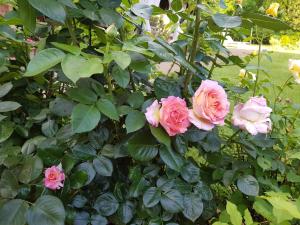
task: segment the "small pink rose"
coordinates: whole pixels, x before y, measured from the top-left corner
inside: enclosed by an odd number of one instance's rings
[[[226,116],[229,112],[229,108],[230,104],[227,98],[227,95],[224,89],[215,81],[205,80],[201,84],[197,91],[195,93],[192,100],[193,104],[193,109],[189,111],[189,118],[190,122],[200,129],[208,131],[214,128],[215,125],[224,125],[224,121]]]
[[[158,127],[160,120],[160,109],[161,105],[159,104],[157,100],[155,100],[146,110],[146,111],[145,115],[147,120],[152,126],[157,127]]]
[[[53,166],[51,167],[46,169],[45,171],[44,186],[50,189],[55,190],[59,189],[64,186],[65,175],[61,168],[60,168],[57,166]]]
[[[253,135],[257,135],[258,133],[262,133],[266,134],[267,133],[271,130],[272,126],[272,124],[270,118],[269,118],[272,111],[273,110],[269,107],[267,105],[266,99],[263,97],[251,97],[247,102],[243,104],[239,104],[234,107],[233,115],[232,120],[233,125],[237,126],[241,129],[246,130],[251,134]]]
[[[187,108],[185,100],[182,99],[178,97],[172,96],[167,97],[169,98],[165,98],[161,99],[161,102],[162,106],[160,110],[160,123],[164,128],[170,136],[174,136],[177,134],[185,133],[190,125],[190,123],[188,117],[188,108]]]

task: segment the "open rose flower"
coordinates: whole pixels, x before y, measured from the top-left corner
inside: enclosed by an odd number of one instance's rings
[[[280,8],[280,4],[278,3],[271,3],[271,4],[267,10],[266,9],[266,14],[274,17],[277,17],[279,6]]]
[[[145,115],[147,120],[152,126],[157,127],[158,127],[160,120],[160,109],[161,105],[159,104],[157,100],[155,100],[146,110],[146,111]]]
[[[161,99],[161,103],[162,105],[160,111],[160,123],[164,128],[170,136],[174,136],[177,134],[185,133],[190,125],[189,119],[188,116],[188,108],[187,108],[185,100],[182,99],[178,97],[172,96],[167,97],[169,98],[165,98]]]
[[[7,13],[13,10],[13,7],[11,5],[7,4],[0,4],[0,16],[4,17],[6,13]]]
[[[52,190],[56,190],[59,189],[64,186],[65,175],[60,166],[53,166],[51,167],[46,169],[45,171],[44,186]]]
[[[263,97],[252,97],[244,104],[239,104],[235,106],[232,119],[233,124],[241,129],[246,130],[251,134],[253,135],[257,135],[259,133],[268,133],[271,129],[272,124],[270,118],[269,118],[272,111],[273,110],[269,107],[267,105],[266,99]]]
[[[291,73],[292,71],[293,77],[294,75],[295,81],[296,83],[300,84],[300,60],[289,59],[289,69]]]
[[[192,100],[193,104],[193,108],[189,112],[189,118],[190,122],[200,129],[208,131],[214,128],[215,125],[224,125],[224,120],[226,116],[229,112],[229,108],[230,104],[227,98],[227,95],[224,89],[215,81],[205,80],[201,84],[197,91],[195,93]]]

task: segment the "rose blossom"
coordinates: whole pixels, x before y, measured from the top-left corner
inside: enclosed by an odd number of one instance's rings
[[[277,17],[278,13],[278,8],[279,10],[280,4],[278,3],[271,3],[271,4],[267,10],[266,9],[266,14],[274,17]]]
[[[300,60],[289,59],[289,70],[293,75],[295,79],[295,82],[299,84],[300,84]]]
[[[230,102],[227,99],[227,95],[224,89],[215,81],[205,80],[201,84],[197,91],[195,93],[192,100],[193,104],[193,109],[189,110],[189,118],[190,122],[200,129],[208,131],[214,128],[215,125],[224,125],[224,120],[229,111]]]
[[[65,175],[61,168],[60,167],[62,166],[53,166],[51,167],[46,169],[45,172],[44,184],[45,186],[46,187],[53,190],[59,189],[65,185],[63,183],[65,179]]]
[[[160,109],[161,105],[159,104],[157,100],[155,100],[146,110],[146,111],[145,115],[147,120],[152,126],[157,127],[158,127],[160,119]]]
[[[161,102],[162,106],[160,110],[160,123],[164,128],[170,136],[175,136],[176,134],[180,134],[186,132],[190,124],[188,117],[188,108],[187,108],[185,100],[182,99],[178,97],[172,96],[167,97],[169,98],[165,98],[161,99]]]
[[[239,104],[235,106],[232,119],[233,124],[244,130],[247,130],[250,134],[255,135],[259,133],[268,133],[271,129],[271,125],[270,114],[273,110],[269,107],[267,105],[266,99],[263,97],[252,97],[244,104]]]

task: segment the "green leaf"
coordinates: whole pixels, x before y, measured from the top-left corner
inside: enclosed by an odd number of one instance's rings
[[[127,133],[131,133],[136,131],[144,127],[146,120],[145,121],[145,116],[142,112],[133,110],[135,111],[133,111],[129,112],[126,118],[125,122]]]
[[[154,83],[154,90],[155,94],[157,97],[159,99],[170,96],[174,96],[181,97],[181,92],[180,87],[177,83],[177,82],[166,80],[160,79],[162,78],[157,78]]]
[[[56,197],[48,195],[44,195],[37,199],[37,200],[33,206],[28,210],[27,219],[28,224],[31,225],[63,225],[66,223],[64,223],[66,215],[64,207],[61,201],[61,200]]]
[[[19,108],[20,107],[22,106],[19,103],[10,101],[3,101],[1,102],[0,103],[0,112],[6,112],[13,111]]]
[[[159,142],[162,144],[166,145],[166,147],[171,147],[171,140],[169,136],[167,134],[162,128],[158,127],[157,128],[152,126],[150,126],[150,129],[152,134],[157,140]]]
[[[183,160],[181,156],[176,153],[171,149],[166,147],[161,147],[159,151],[160,155],[161,158],[166,165],[172,169],[176,171],[180,172],[181,169],[183,165]]]
[[[245,225],[253,225],[254,222],[251,215],[249,210],[247,208],[244,212]]]
[[[149,20],[151,18],[152,12],[152,7],[150,5],[146,4],[145,4],[140,3],[133,5],[131,9],[132,12],[136,15],[145,19]]]
[[[51,113],[60,117],[64,117],[69,116],[71,115],[74,107],[74,103],[68,100],[63,98],[57,97],[57,98],[50,102],[49,105],[49,109]]]
[[[25,225],[26,223],[26,214],[29,207],[27,203],[24,201],[20,199],[15,199],[5,203],[0,209],[0,216],[1,220],[0,221],[0,225]]]
[[[22,154],[26,155],[30,155],[33,151],[34,152],[37,146],[47,138],[43,136],[36,136],[36,137],[29,139],[24,143],[21,150]]]
[[[70,182],[70,184],[72,188],[76,189],[80,189],[81,187],[85,186],[86,182],[87,184],[88,179],[88,175],[83,171],[77,171],[73,173],[72,173],[70,177],[71,184]]]
[[[65,75],[71,80],[75,83],[81,78],[88,77],[89,77],[94,74],[98,74],[103,72],[103,66],[102,61],[98,58],[93,58],[85,59],[85,58],[81,56],[68,54],[62,61],[62,69]]]
[[[114,214],[118,209],[119,208],[119,204],[113,194],[109,193],[105,193],[97,198],[94,204],[93,208],[97,210],[101,215],[106,216],[110,216]]]
[[[237,182],[238,189],[243,193],[250,196],[257,196],[259,193],[259,185],[257,181],[253,176],[249,175],[245,175],[245,176],[239,178]]]
[[[127,101],[130,106],[136,109],[140,107],[141,107],[144,102],[144,96],[141,92],[137,91],[139,92],[134,92],[130,94]]]
[[[193,222],[195,222],[201,215],[203,211],[203,204],[202,200],[200,196],[196,194],[191,193],[189,194],[184,195],[183,202],[183,204],[184,208],[183,213],[185,217]]]
[[[193,183],[199,181],[200,175],[200,169],[194,165],[195,164],[189,162],[189,163],[184,166],[183,167],[181,171],[181,175],[183,179],[189,183]]]
[[[31,6],[27,0],[17,0],[18,9],[18,13],[20,17],[25,28],[32,33],[36,32],[35,31],[36,25],[36,10]]]
[[[261,157],[261,156],[257,158],[257,162],[260,167],[264,170],[270,170],[272,167],[272,160],[265,157]]]
[[[158,152],[158,147],[155,139],[148,135],[150,134],[146,132],[142,132],[136,134],[129,139],[128,144],[128,151],[131,157],[132,156],[135,160],[144,161],[148,161],[156,157],[156,156]]]
[[[230,217],[231,223],[234,225],[241,225],[242,223],[242,218],[241,214],[238,210],[237,206],[232,203],[229,201],[227,201],[226,210]]]
[[[80,104],[79,104],[74,107],[71,118],[72,126],[74,133],[82,133],[90,131],[94,129],[98,124],[100,120],[101,116],[100,112],[98,110],[95,106],[91,105],[91,106]]]
[[[86,185],[90,184],[93,180],[96,174],[96,170],[95,172],[93,165],[91,164],[93,163],[85,162],[80,164],[76,167],[76,171],[80,171],[85,173],[86,175],[87,173],[87,178],[88,178],[85,184]]]
[[[65,44],[56,42],[51,42],[51,44],[55,47],[67,52],[71,53],[75,55],[80,55],[81,51],[81,50],[78,46],[70,45]]]
[[[172,9],[176,11],[180,11],[182,8],[182,0],[173,0],[171,4]]]
[[[13,86],[11,82],[8,82],[0,86],[0,98],[4,97],[7,93],[8,94],[13,87]]]
[[[96,104],[99,111],[108,117],[113,120],[119,121],[119,115],[117,109],[113,103],[107,99],[99,99]]]
[[[169,190],[169,191],[162,193],[162,196],[160,201],[163,208],[167,211],[171,213],[177,213],[183,210],[184,209],[183,202],[183,197],[181,193],[177,190]]]
[[[0,193],[1,197],[6,198],[14,198],[17,196],[19,187],[17,178],[16,177],[10,170],[4,170],[2,173],[0,183]]]
[[[84,160],[89,160],[94,158],[98,155],[96,155],[96,150],[89,144],[76,144],[72,149],[73,156],[77,159]]]
[[[5,141],[11,136],[14,131],[14,124],[12,122],[8,121],[2,121],[4,122],[0,122],[0,143],[4,142]]]
[[[130,76],[128,71],[127,70],[123,70],[117,65],[116,64],[113,68],[112,73],[112,75],[114,79],[119,86],[123,88],[126,88],[128,85],[130,81]]]
[[[154,207],[154,206],[158,204],[161,199],[161,192],[158,188],[154,187],[149,187],[151,188],[147,189],[143,196],[143,204],[148,208]]]
[[[276,31],[287,30],[292,28],[286,23],[276,18],[261,14],[252,12],[246,12],[242,14],[242,18],[246,20],[249,20],[255,24],[253,25],[256,25],[260,27]]]
[[[103,23],[108,27],[109,26],[113,24],[118,28],[118,29],[122,27],[124,21],[120,14],[115,11],[114,9],[106,8],[102,8],[99,12],[99,14]]]
[[[54,121],[56,120],[49,120],[42,124],[42,125],[41,129],[43,134],[48,137],[54,137],[58,130],[58,126],[56,122]]]
[[[114,51],[112,52],[111,53],[112,59],[116,62],[121,69],[124,70],[130,65],[131,61],[131,57],[127,53],[120,51]]]
[[[237,16],[229,16],[225,14],[222,14],[218,13],[214,15],[213,14],[212,18],[215,23],[220,27],[225,28],[232,28],[237,27],[241,25],[242,21],[241,17]]]
[[[65,55],[62,51],[55,48],[49,48],[38,52],[31,60],[28,65],[26,73],[24,75],[25,77],[29,77],[37,75],[43,72],[45,72],[49,69],[53,67],[62,61],[65,56]],[[39,0],[33,0],[36,1],[41,1]],[[48,0],[44,0],[42,1],[46,1]]]
[[[93,91],[87,87],[80,87],[76,88],[72,88],[67,91],[67,95],[73,100],[77,101],[84,104],[92,104],[96,103],[98,97],[97,96],[94,91]]]
[[[91,225],[107,225],[108,223],[107,219],[106,218],[99,215],[92,215],[91,218]]]
[[[93,165],[97,173],[102,176],[108,176],[106,177],[112,176],[113,170],[113,165],[110,159],[107,158],[103,156],[98,156],[97,158],[93,160]]]
[[[135,207],[133,203],[129,201],[125,201],[127,202],[121,204],[118,210],[118,214],[122,222],[125,224],[129,223],[132,219],[134,215],[134,213]]]
[[[63,5],[54,0],[28,0],[29,3],[36,9],[42,13],[50,18],[59,22],[64,23],[66,18],[66,13],[64,8]]]
[[[76,9],[77,7],[73,2],[72,0],[57,0],[58,2],[62,4],[71,8]]]
[[[27,184],[39,177],[42,174],[43,170],[43,163],[41,159],[37,156],[29,156],[31,157],[27,157],[23,163],[23,165],[19,174],[19,181],[23,183]]]
[[[258,214],[262,215],[262,216],[270,221],[272,221],[274,217],[272,212],[273,208],[271,204],[270,204],[265,200],[260,198],[256,198],[255,202],[254,203],[253,208]]]

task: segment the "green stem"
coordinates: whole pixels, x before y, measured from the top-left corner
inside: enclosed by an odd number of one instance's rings
[[[70,34],[72,40],[75,45],[78,45],[78,41],[76,37],[75,33],[73,29],[71,20],[69,19],[67,19],[66,22],[67,27]]]
[[[259,49],[258,56],[257,69],[256,80],[254,86],[253,96],[255,96],[257,91],[257,86],[259,78],[260,69],[261,61],[261,54],[262,40],[259,40]]]
[[[290,76],[285,82],[281,88],[281,89],[277,95],[276,96],[274,100],[273,109],[274,113],[275,113],[278,100],[277,102],[277,100],[283,92],[285,88],[289,82],[293,77],[294,76]]]
[[[217,55],[220,53],[219,49],[215,56],[212,63],[213,63],[209,72],[208,79],[210,79],[215,68],[216,63],[217,59]],[[228,30],[226,30],[224,35],[224,39],[221,41],[221,45],[223,45],[226,37],[228,33]]]
[[[233,139],[239,134],[240,130],[237,130],[233,135],[229,137],[229,138],[226,142],[221,149],[221,150],[230,145],[231,144]]]
[[[201,0],[197,0],[196,9],[196,17],[194,30],[193,37],[192,47],[190,57],[190,62],[193,66],[196,56],[198,47],[199,35],[199,31],[201,19],[200,14],[200,10],[197,5],[201,3]],[[188,93],[188,85],[190,84],[192,77],[192,72],[188,72],[184,82],[184,93],[187,97]]]

